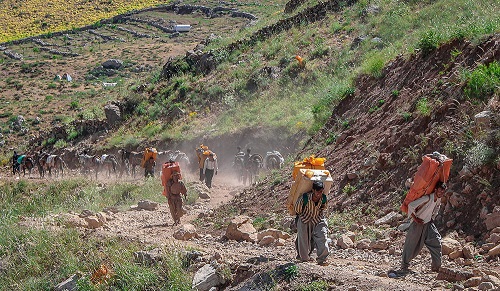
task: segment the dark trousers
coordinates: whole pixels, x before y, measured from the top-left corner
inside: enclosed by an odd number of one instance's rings
[[[205,176],[203,172],[203,168],[201,168],[199,169],[200,177],[200,181],[204,181],[204,178]]]
[[[212,181],[214,174],[214,170],[206,169],[205,172],[205,183],[209,189],[210,188],[212,187],[211,183],[212,185]]]
[[[407,232],[402,254],[402,263],[401,267],[404,269],[408,268],[411,260],[417,256],[422,249],[424,245],[427,247],[431,255],[431,265],[432,269],[438,269],[441,265],[442,256],[441,241],[441,237],[436,227],[432,221],[424,224],[420,224],[412,221]]]

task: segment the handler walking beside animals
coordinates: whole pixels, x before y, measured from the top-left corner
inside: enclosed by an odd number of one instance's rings
[[[324,189],[323,181],[314,181],[312,187],[312,191],[303,194],[297,201],[295,205],[295,211],[298,215],[297,224],[297,238],[295,242],[296,249],[298,254],[296,259],[300,259],[303,262],[309,261],[309,255],[316,246],[317,256],[316,260],[319,265],[327,265],[327,257],[329,256],[328,235],[328,227],[324,212],[327,208],[327,196],[323,193]]]
[[[166,196],[168,200],[168,203],[171,215],[174,221],[174,226],[180,224],[180,218],[186,213],[183,209],[183,203],[181,195],[182,195],[186,198],[187,194],[187,190],[184,183],[180,178],[180,173],[176,171],[173,171],[171,177],[167,182],[165,188],[166,192]]]
[[[145,162],[144,166],[145,170],[145,178],[152,177],[154,177],[154,171],[156,164],[156,163],[153,157],[151,157]]]
[[[218,165],[217,160],[214,155],[214,153],[210,153],[209,157],[205,159],[203,172],[205,179],[205,183],[209,189],[210,188],[212,187],[212,181],[214,174],[217,175],[218,169]]]
[[[428,249],[431,255],[431,270],[438,273],[442,260],[442,246],[441,235],[433,222],[439,211],[441,200],[446,191],[446,183],[438,182],[432,193],[421,197],[413,201],[408,204],[408,216],[412,218],[412,221],[407,232],[402,254],[401,269],[388,271],[388,276],[392,278],[402,277],[409,273],[410,261],[417,256],[425,245]]]

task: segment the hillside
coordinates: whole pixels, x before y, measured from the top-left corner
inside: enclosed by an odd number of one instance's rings
[[[210,7],[174,4],[121,15],[76,31],[57,33],[42,39],[34,37],[2,44],[2,51],[22,53],[22,59],[2,56],[2,150],[2,198],[9,207],[1,211],[0,272],[6,275],[0,283],[10,289],[50,288],[74,274],[84,272],[79,287],[86,290],[115,289],[190,290],[194,274],[210,264],[218,271],[218,290],[423,290],[459,289],[465,285],[477,290],[480,282],[487,291],[500,287],[500,257],[489,250],[498,249],[500,218],[500,114],[499,85],[500,39],[498,21],[485,16],[470,36],[463,26],[437,36],[432,33],[413,35],[401,40],[378,27],[388,26],[385,12],[415,9],[420,21],[446,1],[400,4],[384,1],[375,3],[295,1],[263,4],[242,1]],[[173,227],[158,180],[115,176],[96,179],[81,175],[78,156],[85,150],[91,154],[116,153],[122,148],[141,151],[145,146],[185,151],[193,159],[193,148],[202,143],[217,151],[221,169],[210,191],[196,179],[196,164],[184,173],[191,192],[183,226]],[[437,223],[443,237],[456,241],[437,274],[429,271],[429,253],[424,251],[414,262],[412,274],[401,280],[388,279],[386,271],[398,265],[405,234],[396,229],[405,219],[398,209],[424,153],[442,152],[454,160],[443,209]],[[285,202],[290,188],[292,163],[312,155],[323,157],[335,181],[329,195],[329,225],[332,253],[329,267],[297,262]],[[11,177],[9,159],[14,149],[24,152],[46,150],[62,156],[69,167],[65,178]],[[237,146],[262,154],[270,150],[280,150],[287,160],[281,170],[262,171],[256,184],[245,186],[238,181],[232,165]],[[257,230],[277,229],[291,234],[291,238],[268,244],[228,239],[228,226],[233,218],[246,217]],[[101,264],[114,270],[101,286],[89,278]],[[107,222],[93,229],[83,222],[89,215],[107,216]],[[108,59],[123,59],[122,68],[110,72],[100,67]],[[173,23],[190,23],[190,33],[166,32]],[[159,207],[148,212],[133,205],[145,199],[157,202]],[[115,105],[122,117],[112,123],[103,107]],[[185,241],[175,236],[191,232],[194,226],[198,235]],[[74,77],[72,82],[52,78],[63,71]],[[12,124],[23,114],[27,121],[14,131]],[[497,8],[498,3],[485,1],[484,7]],[[379,219],[394,214],[389,222],[379,223]],[[295,56],[300,54],[305,61],[301,64]],[[472,20],[461,14],[464,24]]]

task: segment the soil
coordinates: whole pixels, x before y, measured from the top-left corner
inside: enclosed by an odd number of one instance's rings
[[[233,270],[233,281],[223,286],[221,290],[266,290],[273,284],[277,290],[291,290],[319,280],[327,282],[330,290],[446,290],[454,283],[444,280],[437,280],[437,273],[430,271],[430,255],[425,248],[418,257],[412,261],[412,272],[404,278],[394,279],[387,277],[387,271],[398,267],[405,233],[395,230],[390,231],[394,252],[355,249],[343,249],[335,245],[335,238],[340,234],[336,232],[331,233],[332,243],[328,266],[321,266],[313,262],[300,262],[295,259],[296,253],[294,246],[295,235],[291,232],[292,237],[286,240],[283,246],[260,246],[255,243],[227,240],[224,235],[226,229],[215,226],[213,213],[225,212],[227,207],[242,207],[241,213],[247,215],[258,211],[260,216],[264,216],[265,208],[249,210],[241,201],[242,196],[252,188],[243,186],[227,171],[223,170],[213,179],[213,186],[209,191],[210,199],[198,199],[193,205],[185,205],[186,215],[181,218],[181,224],[196,224],[198,237],[187,241],[176,240],[172,234],[182,226],[174,226],[166,201],[160,203],[157,210],[150,211],[138,209],[136,205],[131,205],[130,209],[114,213],[104,226],[95,229],[77,228],[88,237],[118,238],[141,243],[146,251],[152,246],[194,249],[209,257],[219,257],[222,262],[231,266]],[[56,214],[43,220],[26,218],[19,224],[27,227],[45,228],[55,230],[61,226],[56,219],[61,214]],[[474,263],[474,268],[483,272],[500,273],[499,263],[478,262]],[[298,266],[296,276],[288,280],[285,275],[276,275],[285,268],[294,265]],[[184,179],[187,183],[205,187],[197,178],[194,173],[185,173]],[[448,269],[462,269],[454,261],[443,259],[443,267]],[[238,274],[237,269],[243,265],[250,270],[243,274]],[[139,184],[143,183],[141,179],[126,178],[127,181],[134,181]],[[268,274],[275,274],[275,279],[265,279]],[[275,222],[274,226],[289,231],[286,227],[277,226],[280,222]]]
[[[498,114],[498,96],[493,96],[485,102],[473,102],[463,98],[463,83],[459,80],[462,69],[473,69],[479,63],[489,63],[499,59],[499,36],[495,35],[478,45],[462,41],[452,42],[427,55],[417,54],[409,58],[400,57],[387,66],[380,78],[363,76],[358,79],[355,92],[337,105],[325,127],[298,151],[298,139],[286,148],[289,157],[297,161],[311,154],[326,157],[326,166],[336,181],[330,195],[330,211],[345,212],[361,209],[362,216],[357,223],[365,227],[374,227],[374,220],[398,208],[405,191],[405,181],[414,173],[422,155],[436,150],[444,152],[449,141],[456,145],[455,160],[446,200],[450,201],[453,195],[461,195],[468,186],[472,189],[459,205],[442,213],[439,227],[443,235],[459,237],[463,242],[468,235],[478,246],[486,242],[489,234],[479,213],[490,213],[499,205],[500,165],[490,165],[472,169],[473,177],[463,178],[459,173],[467,163],[459,147],[466,146],[470,133],[479,135],[485,131],[474,126],[473,118],[475,114],[487,109]],[[258,183],[249,187],[238,184],[231,174],[230,165],[236,146],[249,147],[248,137],[226,136],[206,143],[221,149],[222,168],[214,179],[209,201],[200,199],[193,205],[186,208],[187,212],[181,223],[195,223],[200,237],[186,242],[173,239],[173,233],[178,227],[173,225],[166,203],[161,203],[158,210],[148,211],[133,209],[115,213],[105,226],[94,230],[80,229],[91,236],[118,237],[143,243],[145,250],[152,245],[192,246],[210,255],[219,254],[225,262],[238,266],[245,265],[250,270],[232,284],[225,286],[225,290],[252,290],[252,284],[265,289],[273,283],[263,275],[281,271],[291,263],[298,265],[297,277],[288,281],[282,277],[273,282],[279,290],[290,290],[312,281],[326,280],[331,290],[436,290],[449,288],[455,282],[437,279],[437,274],[430,272],[430,254],[424,249],[412,263],[412,273],[402,279],[387,278],[387,270],[398,267],[405,233],[395,230],[396,224],[380,231],[382,236],[390,239],[393,249],[381,251],[339,248],[334,244],[338,236],[347,233],[349,229],[333,229],[330,262],[329,266],[320,266],[312,262],[300,263],[295,260],[294,238],[286,240],[283,246],[262,247],[257,244],[224,240],[224,219],[239,214],[247,215],[254,219],[264,216],[271,227],[287,230],[282,222],[289,218],[284,207],[291,181],[290,167],[273,174],[266,172]],[[49,40],[64,48],[68,39],[72,47],[83,47],[84,55],[62,60],[40,52],[32,42],[9,45],[9,49],[24,53],[28,66],[10,61],[1,64],[2,86],[3,110],[18,114],[14,104],[23,109],[36,131],[48,130],[59,123],[57,115],[77,116],[111,91],[118,95],[120,90],[102,89],[102,79],[91,85],[57,82],[56,87],[50,86],[55,74],[68,73],[77,80],[84,77],[91,67],[111,58],[133,59],[133,65],[151,65],[155,70],[170,57],[185,54],[186,47],[193,48],[215,28],[197,22],[201,16],[193,18],[179,16],[176,23],[191,23],[196,34],[182,36],[182,42],[162,35],[156,38],[132,41],[127,49],[117,52],[114,43],[95,41],[94,37],[85,33],[72,40],[61,37]],[[473,260],[470,267],[444,257],[443,268],[462,270],[477,270],[498,276],[500,269],[498,258]],[[66,109],[71,106],[67,96],[93,90],[99,93],[79,99],[79,106],[70,115]],[[278,141],[261,137],[251,141],[261,153],[279,145]],[[433,110],[431,115],[418,114],[415,103],[423,97],[429,98]],[[23,225],[34,227],[56,226],[50,219],[43,221],[25,218]],[[27,135],[10,135],[6,147],[11,149],[26,141]],[[235,18],[231,25],[221,21],[217,27],[243,27],[248,21]],[[134,24],[133,29],[151,33],[153,28]],[[185,176],[186,182],[197,183],[195,174]],[[498,120],[492,120],[490,131],[498,130]],[[498,141],[492,140],[489,146],[498,150]],[[11,116],[2,114],[2,120],[6,125]],[[222,220],[210,213],[228,214]],[[110,28],[105,26],[98,31],[107,34]],[[451,60],[452,52],[462,52]],[[38,123],[33,122],[38,115],[43,116]],[[151,13],[145,17],[155,18],[158,14]],[[408,121],[402,113],[411,114]],[[32,104],[43,104],[42,109]],[[7,77],[18,76],[16,81]],[[220,21],[215,18],[204,21]]]

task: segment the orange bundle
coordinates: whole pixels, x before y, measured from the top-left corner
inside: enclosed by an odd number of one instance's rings
[[[450,173],[450,171],[453,160],[436,152],[435,153],[422,156],[422,162],[413,178],[413,182],[400,208],[403,212],[408,213],[408,204],[413,201],[425,195],[427,195],[433,192],[436,185],[439,182],[447,183]]]
[[[91,282],[95,284],[100,284],[111,278],[111,271],[105,264],[101,264],[99,268],[91,275]]]
[[[324,164],[326,160],[325,158],[316,158],[315,155],[312,155],[308,157],[303,159],[303,161],[299,161],[294,163],[294,167],[292,175],[294,181],[300,169],[317,169],[324,170],[325,168]]]

